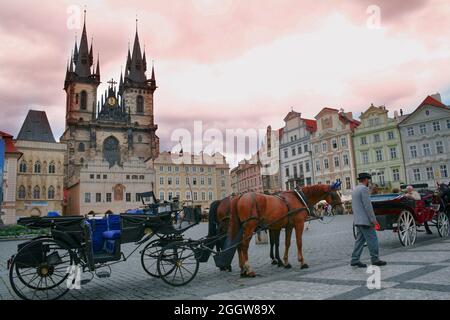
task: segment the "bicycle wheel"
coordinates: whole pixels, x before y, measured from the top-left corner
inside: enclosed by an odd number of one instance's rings
[[[162,249],[157,262],[157,268],[159,276],[165,283],[174,286],[182,286],[187,284],[195,278],[199,268],[199,262],[193,248],[189,244],[181,243],[176,243],[169,245]]]

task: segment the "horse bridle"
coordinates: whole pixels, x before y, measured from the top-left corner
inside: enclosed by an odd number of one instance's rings
[[[307,208],[310,215],[314,206],[310,205],[308,200],[306,196],[301,189],[301,188],[296,187],[298,188],[294,188],[295,193],[296,193],[300,200]],[[334,204],[328,204],[331,205],[332,210],[337,206],[341,206],[342,202],[338,196],[338,190],[334,190],[330,188],[330,190],[325,193],[325,197],[329,195],[331,195],[332,201]],[[337,201],[336,202],[336,203],[333,202]]]

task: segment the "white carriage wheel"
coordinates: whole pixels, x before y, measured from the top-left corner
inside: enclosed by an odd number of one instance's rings
[[[402,211],[398,219],[398,236],[400,241],[402,245],[406,247],[414,244],[416,239],[417,233],[417,229],[415,220],[413,215],[408,211]]]
[[[450,222],[448,217],[446,213],[444,211],[440,211],[438,214],[437,218],[437,222],[436,226],[440,237],[444,238],[448,237],[449,233]]]

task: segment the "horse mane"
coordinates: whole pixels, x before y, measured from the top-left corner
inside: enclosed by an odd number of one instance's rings
[[[306,186],[301,188],[301,189],[305,194],[306,195],[310,195],[327,192],[330,190],[330,186],[323,184],[318,184],[316,185]]]

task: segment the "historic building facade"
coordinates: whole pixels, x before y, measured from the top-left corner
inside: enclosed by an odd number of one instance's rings
[[[302,118],[300,113],[291,110],[284,119],[285,125],[281,131],[280,140],[279,156],[280,160],[280,168],[281,186],[283,190],[291,190],[297,186],[301,186],[310,185],[314,183],[311,146],[310,142],[312,134],[316,131],[317,127],[316,121]]]
[[[441,102],[440,95],[429,96],[410,114],[403,119],[399,124],[402,141],[407,180],[407,183],[413,184],[418,183],[427,183],[430,187],[434,187],[437,181],[446,183],[450,182],[450,108]]]
[[[67,199],[66,214],[85,214],[93,210],[118,212],[126,210],[131,205],[127,200],[127,194],[150,191],[154,180],[154,170],[144,164],[149,159],[155,159],[159,152],[159,139],[156,135],[157,126],[154,121],[154,113],[153,96],[156,89],[155,73],[152,66],[151,79],[146,78],[147,62],[145,51],[142,55],[137,29],[134,40],[133,51],[128,50],[125,73],[120,76],[119,87],[114,80],[108,81],[109,87],[99,100],[96,92],[100,83],[100,63],[98,58],[94,69],[94,57],[92,45],[88,45],[85,21],[79,46],[76,44],[66,72],[64,87],[66,94],[66,128],[60,140],[68,145],[64,162],[66,179]],[[132,178],[136,176],[145,183],[135,184]],[[94,190],[104,190],[94,194]]]
[[[236,174],[237,184],[236,192],[234,193],[240,194],[248,192],[255,192],[264,193],[263,182],[261,172],[261,162],[259,161],[258,154],[254,154],[250,159],[245,159],[239,162],[233,174]]]
[[[315,118],[317,121],[317,130],[312,134],[311,143],[314,163],[313,167],[315,183],[320,184],[327,184],[339,179],[342,183],[342,194],[349,195],[356,184],[356,177],[353,142],[352,137],[353,132],[359,126],[360,122],[354,119],[351,112],[346,112],[331,108],[323,108]]]
[[[63,210],[64,188],[64,157],[66,153],[66,145],[55,141],[54,137],[45,112],[30,110],[16,139],[15,146],[23,155],[19,162],[17,176],[16,205],[16,216],[38,216],[47,215],[48,212],[58,212],[61,214]]]
[[[388,116],[388,111],[385,106],[376,107],[372,104],[367,110],[360,115],[361,124],[354,130],[353,143],[355,150],[356,173],[363,172],[367,172],[372,174],[372,182],[377,184],[379,188],[387,192],[400,188],[400,185],[406,183],[405,170],[403,159],[403,153],[398,124],[399,118],[397,114],[393,119]]]
[[[7,225],[14,224],[16,223],[16,190],[17,172],[18,162],[22,155],[20,151],[18,151],[13,142],[13,136],[7,133],[0,131],[0,135],[4,142],[5,146],[5,154],[3,172],[2,200],[0,217],[3,223]]]
[[[218,153],[211,156],[203,153],[196,155],[185,153],[181,156],[170,152],[163,152],[154,160],[148,160],[148,166],[152,167],[156,170],[155,193],[157,199],[169,201],[176,197],[182,201],[188,201],[197,206],[201,206],[203,210],[207,210],[211,202],[217,200],[225,198],[231,194],[231,184],[229,167],[224,156]]]

